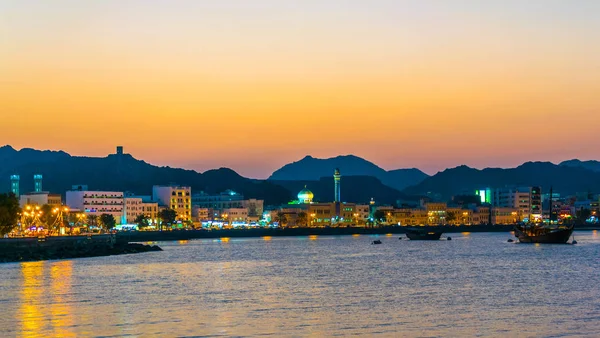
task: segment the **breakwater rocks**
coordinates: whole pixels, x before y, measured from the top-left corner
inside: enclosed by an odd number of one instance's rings
[[[135,243],[117,242],[114,235],[95,235],[93,236],[71,236],[39,238],[26,238],[4,239],[0,239],[0,262],[14,262],[74,258],[104,256],[146,252],[153,251],[162,251],[161,247]]]

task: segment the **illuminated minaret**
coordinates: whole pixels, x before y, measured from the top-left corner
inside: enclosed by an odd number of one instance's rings
[[[37,192],[41,192],[42,190],[42,176],[41,174],[38,174],[34,175],[34,191]]]
[[[12,175],[10,176],[11,184],[11,191],[15,196],[19,197],[20,191],[20,176],[18,175]]]
[[[341,177],[340,173],[339,168],[336,168],[334,172],[334,190],[335,197],[334,201],[337,203],[341,202],[341,198],[340,185]]]

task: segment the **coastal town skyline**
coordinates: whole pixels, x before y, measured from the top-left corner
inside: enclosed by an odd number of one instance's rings
[[[0,125],[0,144],[45,149],[61,149],[74,155],[103,156],[117,144],[123,144],[131,153],[152,163],[201,170],[228,166],[246,177],[265,178],[280,166],[310,154],[321,159],[349,153],[370,160],[385,169],[416,167],[430,174],[463,164],[477,168],[515,166],[528,161],[561,161],[573,158],[595,159],[597,113],[600,108],[600,46],[600,23],[596,18],[599,2],[504,1],[500,4],[469,1],[417,1],[326,2],[308,1],[296,6],[284,1],[263,0],[251,3],[229,0],[216,3],[201,1],[158,2],[130,1],[76,2],[2,1],[0,29],[8,33],[2,40],[0,112],[11,121]]]

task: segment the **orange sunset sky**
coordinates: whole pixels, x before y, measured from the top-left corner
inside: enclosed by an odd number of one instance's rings
[[[370,160],[386,169],[417,167],[429,173],[463,164],[476,167],[513,166],[533,160],[599,159],[600,91],[600,0],[492,1],[281,0],[157,1],[129,0],[82,1],[0,0],[0,145],[67,151],[74,155],[104,156],[122,144],[127,152],[152,164],[176,166],[202,171],[227,166],[247,177],[264,178],[281,166],[309,154],[318,158],[350,153]]]

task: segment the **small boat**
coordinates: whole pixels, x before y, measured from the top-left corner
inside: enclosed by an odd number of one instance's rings
[[[438,240],[440,239],[442,234],[444,234],[440,231],[426,230],[416,229],[408,229],[406,232],[406,236],[411,240]]]
[[[374,245],[381,244],[383,243],[379,240],[374,240],[372,243]]]

